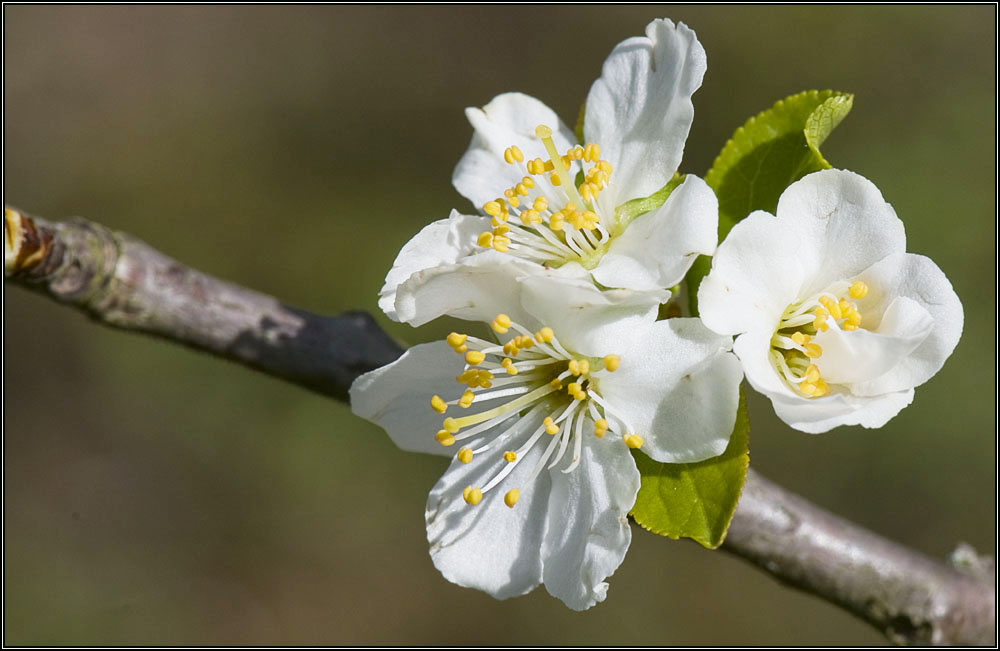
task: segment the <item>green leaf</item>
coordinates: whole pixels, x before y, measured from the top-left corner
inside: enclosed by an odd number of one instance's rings
[[[780,195],[787,186],[807,174],[832,167],[819,152],[819,147],[850,111],[853,103],[853,95],[829,90],[813,91],[799,93],[779,101],[771,108],[749,119],[728,141],[705,176],[706,183],[717,193],[719,201],[719,237],[721,242],[736,223],[755,210],[765,210],[774,214]],[[697,314],[696,298],[698,285],[710,269],[710,260],[700,256],[687,275],[692,314]]]
[[[637,217],[661,206],[675,189],[684,181],[685,176],[676,172],[665,186],[648,197],[632,199],[615,209],[616,225],[621,229]]]
[[[634,455],[641,474],[641,486],[631,514],[640,525],[651,532],[674,539],[691,538],[707,548],[713,549],[722,544],[736,508],[745,481],[748,464],[749,424],[744,391],[741,386],[739,404],[734,432],[723,455],[697,463],[671,464],[656,462],[640,452]]]

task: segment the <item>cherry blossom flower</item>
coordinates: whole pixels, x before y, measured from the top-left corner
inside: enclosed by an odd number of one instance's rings
[[[907,252],[903,224],[872,182],[856,174],[838,169],[813,173],[790,185],[780,197],[776,216],[758,210],[737,224],[719,247],[710,272],[698,291],[699,312],[705,324],[719,334],[738,335],[733,347],[753,388],[770,398],[779,417],[794,428],[815,434],[842,425],[882,426],[913,400],[914,388],[930,379],[942,366],[960,339],[963,323],[963,308],[945,274],[928,258]]]
[[[713,191],[699,178],[688,175],[665,201],[652,195],[666,186],[678,169],[693,116],[692,95],[700,85],[706,66],[705,52],[691,29],[664,19],[648,24],[645,36],[626,39],[613,50],[587,96],[583,121],[584,145],[550,108],[537,99],[516,92],[499,95],[484,107],[466,109],[475,136],[452,176],[455,188],[484,212],[480,215],[453,214],[426,227],[402,248],[380,294],[380,306],[390,318],[418,325],[446,313],[463,317],[466,297],[494,291],[498,276],[509,278],[546,274],[561,278],[586,278],[606,288],[623,288],[646,293],[646,299],[655,304],[669,299],[667,289],[679,283],[698,254],[712,255],[717,243],[718,203]],[[428,294],[440,299],[446,293],[457,297],[454,301],[425,299]]]
[[[632,537],[627,519],[641,482],[631,451],[635,448],[661,462],[694,462],[723,453],[734,425],[742,371],[730,351],[731,338],[712,333],[696,318],[655,319],[657,305],[598,289],[591,282],[578,279],[555,284],[542,276],[524,279],[519,303],[502,306],[503,293],[492,297],[493,317],[488,319],[497,341],[452,332],[445,341],[414,346],[395,362],[360,377],[350,389],[353,412],[383,427],[402,449],[453,456],[451,465],[431,492],[425,513],[432,560],[446,578],[462,586],[477,588],[501,599],[526,593],[541,584],[573,609],[584,610],[605,599],[608,578],[622,562]]]

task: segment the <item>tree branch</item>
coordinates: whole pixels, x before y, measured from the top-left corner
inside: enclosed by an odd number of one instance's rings
[[[356,376],[395,360],[403,349],[381,330],[369,314],[359,311],[328,318],[286,306],[273,298],[193,270],[128,235],[79,218],[55,224],[5,208],[5,278],[87,312],[97,321],[125,330],[143,332],[220,356],[343,401]],[[861,617],[898,644],[995,645],[995,571],[991,561],[962,546],[952,557],[954,568],[875,534],[819,508],[751,471],[735,516],[722,549],[750,561],[784,583],[819,596]]]

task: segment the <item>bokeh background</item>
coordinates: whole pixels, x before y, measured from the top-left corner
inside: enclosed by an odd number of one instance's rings
[[[513,89],[540,97],[571,123],[610,48],[663,14],[695,28],[710,60],[681,171],[704,174],[725,140],[747,117],[800,90],[830,88],[856,92],[855,109],[823,148],[829,160],[873,179],[907,225],[909,250],[931,256],[949,276],[966,308],[964,338],[942,372],[916,392],[916,401],[881,431],[845,427],[817,437],[798,433],[777,422],[766,399],[751,399],[752,465],[770,478],[871,529],[941,558],[962,539],[985,551],[995,548],[996,268],[996,7],[961,7],[296,7],[8,7],[4,8],[4,202],[54,220],[79,214],[136,235],[190,265],[320,313],[376,308],[376,293],[399,247],[423,225],[467,204],[450,186],[450,174],[472,135],[461,110]],[[883,641],[872,629],[823,601],[791,591],[736,558],[639,530],[603,604],[585,613],[573,613],[542,590],[505,602],[449,584],[434,570],[427,553],[422,507],[446,460],[398,452],[381,430],[352,416],[346,406],[225,362],[150,338],[112,331],[20,288],[4,285],[4,641],[8,644],[863,644]],[[449,322],[416,329],[391,323],[379,314],[380,324],[409,344],[447,333]]]

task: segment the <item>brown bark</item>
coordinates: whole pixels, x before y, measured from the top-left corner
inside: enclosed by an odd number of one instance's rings
[[[99,322],[128,331],[143,332],[220,356],[343,401],[356,376],[397,359],[403,349],[381,330],[369,314],[355,311],[330,318],[289,307],[273,298],[218,279],[185,266],[132,237],[80,218],[55,224],[5,208],[5,278],[85,311]],[[756,565],[780,581],[835,603],[875,626],[896,644],[995,645],[995,571],[992,560],[982,558],[966,547],[959,547],[948,565],[886,539],[819,508],[751,471],[723,549]]]

